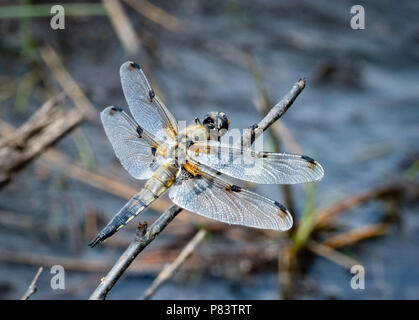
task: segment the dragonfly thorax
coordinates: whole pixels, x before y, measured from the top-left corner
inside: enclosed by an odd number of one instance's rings
[[[200,141],[204,141],[209,140],[210,136],[209,134],[209,130],[198,121],[194,121],[196,123],[191,125],[186,128],[186,140],[189,141],[195,142]]]

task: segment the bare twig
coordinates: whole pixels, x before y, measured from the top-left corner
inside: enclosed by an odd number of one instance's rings
[[[28,300],[37,290],[36,284],[44,268],[40,267],[37,272],[24,295],[22,296],[21,300]]]
[[[65,96],[63,92],[58,95],[49,99],[20,127],[16,130],[12,125],[5,126],[2,135],[6,135],[0,141],[0,148],[1,148],[7,145],[13,145],[17,147],[23,148],[26,140],[35,132],[40,131],[51,123],[56,112],[56,108],[59,102],[63,100]]]
[[[242,146],[249,146],[268,128],[285,113],[305,87],[305,79],[303,78],[296,82],[291,89],[269,112],[259,123],[254,125],[250,127],[248,131],[242,138]]]
[[[204,229],[200,229],[186,246],[182,250],[175,260],[170,264],[163,269],[155,279],[151,285],[146,291],[142,299],[150,299],[164,283],[174,275],[182,265],[187,258],[192,254],[196,247],[200,244],[207,234],[207,231]]]
[[[126,250],[90,297],[91,300],[105,299],[107,294],[139,253],[171,222],[182,209],[181,207],[174,205],[168,209],[154,222],[149,231],[145,232],[144,228],[139,229],[134,239]],[[241,137],[241,142],[243,146],[250,146],[255,140],[260,135],[271,125],[285,113],[293,103],[297,97],[305,87],[305,79],[300,79],[285,96],[282,100],[278,102],[264,118],[257,124],[250,127],[247,134]]]
[[[258,101],[254,105],[260,112],[263,115],[268,112],[270,107],[271,103],[268,92],[263,82],[263,78],[262,73],[255,60],[251,52],[250,51],[245,54],[248,65],[256,86],[258,90]],[[283,193],[284,197],[285,205],[289,211],[294,213],[296,212],[293,197],[294,199],[291,185],[284,184],[279,186]],[[280,136],[275,134],[271,136],[274,147],[274,151],[279,153],[282,152],[282,147],[281,143],[282,141],[287,142],[287,140],[283,139],[280,141]],[[272,125],[271,130],[278,127],[281,122],[282,121],[278,120]],[[287,131],[288,135],[288,139],[292,135]],[[284,125],[280,128],[284,129],[286,127]]]
[[[12,133],[8,134],[0,143],[0,186],[5,185],[11,178],[13,173],[22,167],[35,157],[37,156],[66,133],[83,120],[83,115],[80,111],[75,109],[65,112],[57,108],[58,98],[53,98],[48,101],[21,127]]]
[[[271,104],[271,100],[269,97],[268,91],[265,86],[263,82],[263,77],[262,73],[250,51],[245,55],[248,66],[253,77],[257,90],[258,98],[257,96],[257,101],[254,101],[253,106],[262,114],[268,112]],[[284,123],[280,119],[272,125],[271,129],[275,133],[274,140],[279,149],[282,142],[288,151],[297,154],[301,154],[302,152],[300,147],[295,140],[293,136]],[[275,137],[278,137],[282,140],[280,141]]]

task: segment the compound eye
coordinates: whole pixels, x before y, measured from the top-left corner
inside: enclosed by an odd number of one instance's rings
[[[205,117],[203,121],[203,125],[204,125],[209,129],[214,129],[215,125],[214,124],[214,120],[210,117]]]

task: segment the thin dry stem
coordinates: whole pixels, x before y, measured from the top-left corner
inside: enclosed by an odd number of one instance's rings
[[[37,290],[36,284],[44,268],[40,267],[37,272],[24,295],[22,296],[21,300],[28,300]]]
[[[79,110],[75,109],[66,112],[56,107],[60,99],[52,98],[45,103],[41,108],[36,111],[26,123],[12,133],[8,133],[6,138],[0,140],[0,187],[9,182],[14,172],[20,169],[34,158],[40,155],[46,149],[83,120],[83,115]],[[2,132],[9,128],[13,127],[1,121],[0,124],[3,127]]]

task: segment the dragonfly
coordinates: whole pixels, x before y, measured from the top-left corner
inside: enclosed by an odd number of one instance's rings
[[[122,166],[136,179],[147,180],[143,188],[131,198],[89,244],[92,247],[105,240],[123,227],[167,191],[169,197],[176,205],[205,217],[226,223],[264,229],[283,231],[290,229],[293,224],[292,215],[281,203],[245,189],[231,182],[232,178],[259,184],[294,184],[320,180],[324,174],[322,166],[309,156],[269,152],[254,151],[248,148],[227,144],[211,138],[211,133],[219,133],[219,137],[229,129],[230,121],[224,112],[211,112],[202,117],[202,123],[197,117],[192,124],[179,131],[179,127],[175,118],[155,93],[141,68],[136,62],[127,61],[120,68],[120,75],[123,92],[133,118],[117,106],[110,106],[103,110],[100,116],[106,134]]]

